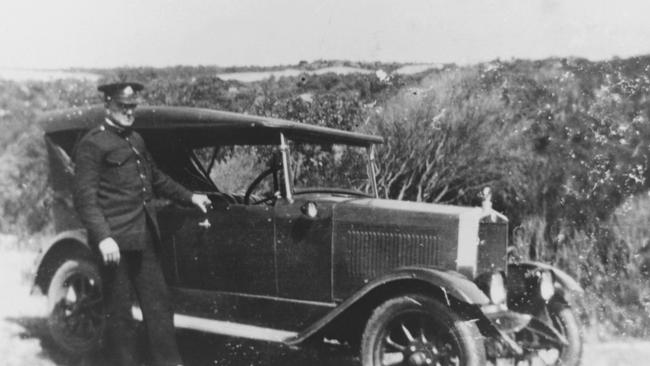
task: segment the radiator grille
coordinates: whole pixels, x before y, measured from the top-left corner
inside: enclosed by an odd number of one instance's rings
[[[506,268],[507,258],[508,236],[508,227],[507,223],[481,223],[479,231],[479,237],[481,240],[481,244],[478,249],[478,255],[477,274],[486,272],[498,269],[502,270]]]
[[[426,233],[406,233],[352,229],[347,231],[348,238],[349,270],[352,278],[364,278],[373,277],[393,268],[409,265],[438,265],[439,248],[437,235]]]

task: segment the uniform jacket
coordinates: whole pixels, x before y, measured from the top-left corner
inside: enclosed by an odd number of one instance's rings
[[[191,202],[191,192],[170,178],[157,168],[146,148],[142,137],[136,132],[125,132],[105,123],[89,132],[79,141],[75,154],[74,203],[81,220],[88,232],[90,245],[94,247],[103,239],[111,237],[116,241],[121,250],[143,250],[148,216],[154,226],[155,234],[159,236],[156,214],[151,202],[155,194],[179,202]]]

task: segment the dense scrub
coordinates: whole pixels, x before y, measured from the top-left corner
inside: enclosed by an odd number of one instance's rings
[[[148,84],[144,97],[151,104],[188,105],[287,118],[308,123],[381,134],[387,141],[378,151],[380,195],[397,199],[472,205],[479,203],[478,192],[488,184],[495,191],[495,207],[511,218],[512,242],[516,256],[553,262],[578,278],[587,291],[583,316],[604,334],[647,335],[650,325],[645,307],[648,301],[646,280],[650,266],[650,232],[645,228],[650,216],[650,201],[647,197],[650,96],[650,57],[596,63],[578,59],[494,62],[467,67],[450,66],[424,74],[410,76],[394,75],[387,79],[358,74],[286,77],[247,84],[219,79],[210,67],[191,68],[98,70],[108,79],[133,78]],[[0,137],[0,232],[27,234],[48,230],[50,193],[47,187],[43,142],[34,117],[45,110],[100,102],[94,84],[79,81],[23,82],[0,81],[0,121],[3,133]],[[398,65],[365,65],[391,71]],[[299,65],[307,71],[315,65]]]

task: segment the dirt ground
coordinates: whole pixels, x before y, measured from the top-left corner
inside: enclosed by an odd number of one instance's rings
[[[29,295],[29,276],[35,257],[33,253],[10,250],[0,251],[0,286],[5,294],[0,299],[0,366],[109,366],[100,353],[82,359],[70,357],[58,350],[49,336],[45,319],[46,305],[44,297]],[[187,366],[225,365],[240,366],[289,366],[293,365],[334,366],[358,365],[358,359],[353,355],[334,351],[305,349],[297,350],[275,344],[208,335],[189,331],[182,331],[178,333],[179,345]],[[650,341],[642,340],[624,341],[586,344],[583,360],[585,366],[634,366],[647,364],[650,359]]]

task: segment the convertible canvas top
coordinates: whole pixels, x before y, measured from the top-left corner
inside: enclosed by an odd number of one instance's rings
[[[228,144],[275,144],[279,142],[279,134],[283,133],[288,139],[321,143],[338,143],[361,146],[383,143],[383,138],[376,136],[272,118],[200,108],[159,106],[141,106],[136,109],[134,129],[145,133],[170,132],[177,133],[199,145]],[[61,110],[47,113],[40,118],[41,125],[47,134],[88,130],[96,126],[103,121],[106,109],[101,105]]]

